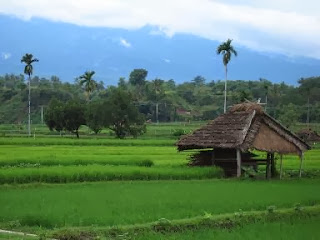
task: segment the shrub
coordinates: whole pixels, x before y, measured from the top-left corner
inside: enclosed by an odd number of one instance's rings
[[[270,213],[274,213],[276,209],[276,206],[272,205],[267,207],[267,212]]]
[[[174,130],[174,131],[172,135],[176,137],[179,137],[188,133],[183,129],[178,129]]]

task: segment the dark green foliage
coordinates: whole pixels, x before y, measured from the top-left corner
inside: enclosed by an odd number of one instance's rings
[[[176,129],[173,133],[172,135],[178,137],[179,137],[188,133],[183,129]]]
[[[143,160],[138,163],[138,166],[150,167],[154,165],[153,161],[148,159],[144,160]]]
[[[291,103],[286,106],[283,106],[280,112],[280,115],[278,119],[282,124],[288,128],[291,128],[298,120],[299,115],[297,106],[296,106]]]
[[[33,124],[40,123],[42,105],[45,110],[50,101],[55,98],[65,102],[71,99],[76,99],[103,102],[114,90],[118,88],[130,93],[135,105],[147,120],[164,122],[173,121],[184,121],[211,120],[223,112],[223,101],[224,81],[212,81],[207,83],[203,77],[197,76],[190,82],[176,84],[173,80],[165,81],[161,79],[146,80],[147,73],[146,69],[134,69],[131,74],[131,81],[121,78],[117,87],[113,86],[104,89],[103,84],[99,83],[96,88],[90,88],[90,94],[85,97],[79,79],[74,83],[62,82],[55,75],[48,79],[35,76],[31,78],[31,101],[31,116]],[[256,81],[246,81],[240,80],[228,81],[228,108],[233,104],[238,103],[246,99],[255,101],[260,98],[262,103],[268,103],[265,107],[268,114],[289,126],[299,122],[305,122],[315,123],[320,122],[320,94],[319,77],[311,77],[298,80],[299,86],[291,86],[284,83],[274,83],[262,78]],[[0,99],[2,103],[0,107],[0,123],[16,123],[25,124],[27,120],[28,93],[23,75],[6,75],[0,77]],[[292,118],[286,116],[287,107],[290,103],[294,105],[294,110],[297,115]],[[180,109],[191,114],[179,114]],[[287,124],[287,119],[295,119],[292,123]]]
[[[79,82],[80,84],[84,89],[86,93],[87,100],[89,100],[92,92],[96,89],[98,84],[97,85],[96,81],[92,78],[95,73],[95,71],[86,71],[84,74],[79,77]]]
[[[78,129],[79,131],[80,126],[85,124],[85,117],[84,112],[85,110],[83,104],[75,100],[71,100],[65,103],[58,100],[52,100],[49,104],[48,108],[46,109],[45,116],[45,122],[49,129],[59,131],[65,130],[74,133],[79,139],[79,134]]]
[[[225,66],[228,65],[228,64],[231,59],[232,54],[236,56],[237,56],[237,52],[236,51],[231,44],[232,40],[233,39],[226,39],[228,40],[222,43],[222,44],[218,46],[217,50],[217,54],[222,54],[223,56],[223,63]]]
[[[146,79],[148,72],[147,70],[143,69],[134,69],[130,74],[129,79],[129,83],[135,86],[139,85],[141,86],[145,84]]]
[[[21,61],[21,63],[25,63],[26,64],[24,70],[24,74],[28,75],[29,77],[30,79],[30,77],[33,73],[33,68],[32,63],[40,61],[37,59],[32,57],[34,56],[31,54],[26,53],[22,58]]]
[[[107,99],[103,104],[103,121],[104,125],[110,129],[115,132],[117,138],[123,138],[129,135],[136,137],[142,134],[146,131],[145,120],[144,116],[140,113],[138,111],[137,107],[133,104],[131,95],[127,92],[120,89],[115,89],[111,93]]]
[[[103,120],[101,116],[101,113],[104,111],[103,106],[100,102],[94,101],[96,102],[90,102],[86,107],[85,115],[86,121],[86,125],[96,134],[98,134],[102,129],[104,125]]]

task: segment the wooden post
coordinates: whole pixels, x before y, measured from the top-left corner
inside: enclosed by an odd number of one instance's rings
[[[241,153],[240,149],[237,149],[237,177],[241,177]]]
[[[266,161],[267,159],[266,164],[266,179],[269,179],[270,177],[270,161],[271,155],[268,151],[267,156],[267,157]]]
[[[283,156],[284,155],[280,154],[280,176],[279,176],[281,180],[282,176],[282,172],[283,168],[282,169],[283,160]]]
[[[301,152],[300,157],[300,162],[299,175],[300,179],[302,175],[302,167],[304,156],[303,152]]]
[[[271,153],[271,157],[270,162],[271,160],[271,167],[270,169],[271,173],[271,178],[275,177],[276,173],[276,168],[275,164],[274,153]]]

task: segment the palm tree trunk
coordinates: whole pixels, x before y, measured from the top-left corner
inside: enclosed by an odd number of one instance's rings
[[[31,78],[29,74],[28,92],[28,135],[30,138],[31,134]]]
[[[227,65],[225,65],[225,82],[224,97],[224,113],[226,113],[227,103]]]

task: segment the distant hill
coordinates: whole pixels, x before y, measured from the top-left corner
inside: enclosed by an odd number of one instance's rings
[[[129,31],[120,29],[104,28],[91,28],[56,22],[52,22],[34,18],[30,21],[24,21],[14,18],[0,15],[0,33],[1,37],[0,52],[0,74],[11,73],[18,74],[23,71],[23,66],[20,62],[21,56],[26,53],[32,53],[41,61],[35,65],[35,75],[46,77],[57,75],[64,81],[73,82],[75,78],[87,70],[96,70],[96,80],[105,82],[106,85],[116,84],[120,76],[127,77],[133,68],[144,68],[149,71],[148,79],[153,79],[157,77],[165,79],[173,79],[178,83],[189,81],[198,75],[204,76],[208,81],[224,79],[224,71],[220,56],[216,56],[215,49],[219,43],[190,35],[179,34],[169,38],[158,33],[156,29],[151,26]],[[237,45],[233,43],[238,50],[239,56],[233,59],[230,65],[229,78],[234,80],[238,79],[253,80],[265,78],[273,82],[279,82],[283,81],[289,84],[295,84],[299,78],[319,75],[320,70],[320,60],[301,58],[290,58],[280,55],[255,52]]]

